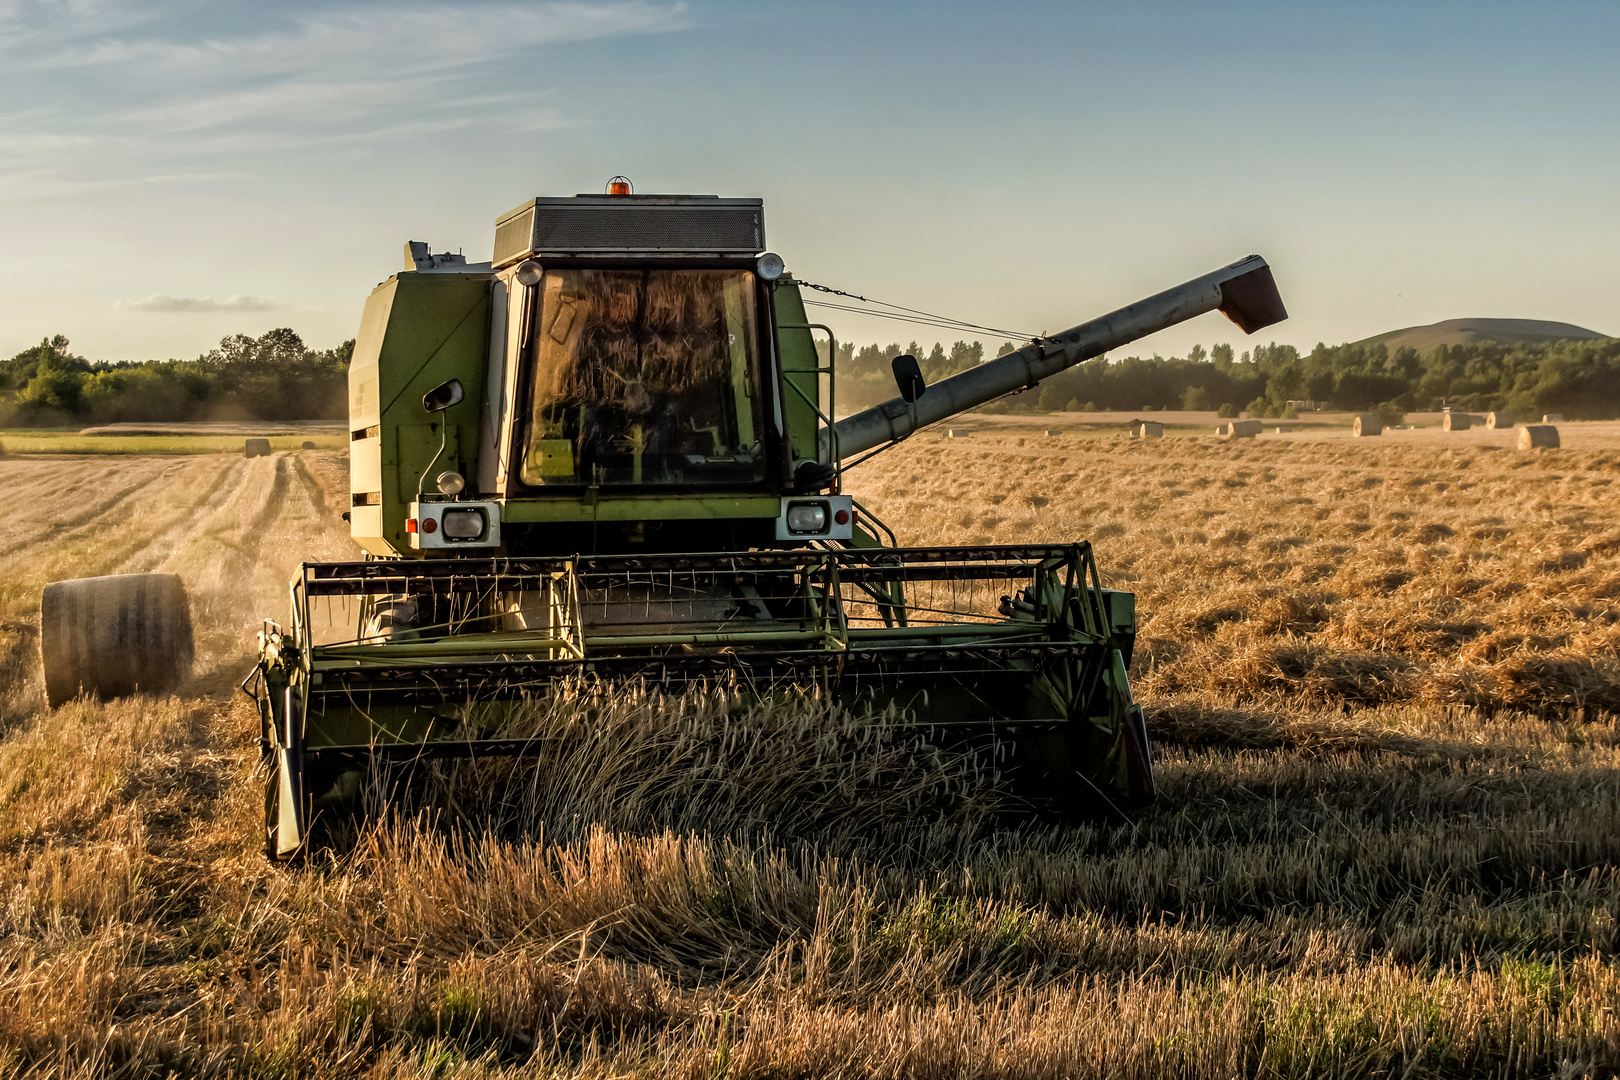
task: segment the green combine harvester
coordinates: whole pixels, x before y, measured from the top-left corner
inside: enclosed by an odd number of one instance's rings
[[[501,710],[573,680],[680,687],[737,681],[762,691],[807,684],[852,707],[888,708],[949,740],[998,740],[1021,796],[1063,816],[1143,804],[1155,790],[1145,726],[1127,680],[1136,623],[1133,595],[1103,588],[1089,543],[912,548],[843,488],[847,467],[919,430],[1181,321],[1218,308],[1248,333],[1287,317],[1265,260],[1252,257],[928,386],[911,356],[895,360],[896,399],[838,420],[832,331],[808,319],[799,285],[766,246],[760,199],[631,194],[615,181],[606,195],[532,199],[497,220],[492,263],[473,264],[408,243],[405,270],[376,288],[365,307],[350,370],[351,529],[364,561],[303,564],[293,581],[291,623],[266,627],[251,687],[259,702],[267,774],[266,845],[274,859],[301,852],[318,823],[377,762],[525,753],[526,742],[502,737]],[[47,597],[43,646],[95,651],[68,610],[96,606],[94,580],[53,584],[84,595]],[[115,648],[133,652],[180,617],[151,602]],[[74,661],[51,697],[95,689],[92,664]]]

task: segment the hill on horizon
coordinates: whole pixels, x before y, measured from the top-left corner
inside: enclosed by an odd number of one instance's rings
[[[1507,344],[1536,344],[1565,339],[1588,340],[1604,339],[1610,336],[1567,323],[1529,319],[1461,318],[1390,331],[1355,343],[1359,345],[1384,344],[1391,353],[1402,347],[1410,346],[1421,354],[1441,345],[1462,345],[1485,341]]]

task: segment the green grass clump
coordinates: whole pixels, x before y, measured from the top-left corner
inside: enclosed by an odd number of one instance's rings
[[[195,435],[84,436],[76,432],[19,429],[7,432],[5,442],[0,445],[0,457],[8,451],[15,454],[167,455],[186,455],[220,453],[243,453],[245,436]],[[346,448],[343,436],[326,434],[270,437],[272,451],[299,451],[305,441],[313,442],[318,450],[338,450]]]

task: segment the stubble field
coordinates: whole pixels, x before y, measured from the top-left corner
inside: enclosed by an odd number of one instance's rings
[[[907,762],[876,746],[873,765],[823,759],[824,714],[813,700],[738,713],[711,699],[670,702],[631,694],[590,716],[591,739],[612,741],[623,776],[582,755],[568,765],[601,780],[549,789],[545,828],[503,837],[414,819],[379,828],[342,861],[287,870],[263,863],[252,707],[231,688],[246,670],[259,618],[284,616],[286,577],[299,559],[345,556],[343,458],[321,450],[248,461],[224,456],[0,459],[11,504],[0,541],[0,1074],[339,1076],[1541,1076],[1605,1074],[1620,1058],[1620,904],[1617,760],[1620,429],[1571,425],[1564,450],[1518,453],[1487,433],[1139,442],[996,421],[957,441],[924,433],[852,474],[850,489],[912,543],[1092,539],[1108,584],[1136,591],[1142,626],[1132,676],[1156,742],[1160,802],[1128,826],[1001,828],[983,814],[912,820]],[[184,574],[198,627],[198,681],[184,696],[43,709],[31,628],[44,581],[147,568]]]

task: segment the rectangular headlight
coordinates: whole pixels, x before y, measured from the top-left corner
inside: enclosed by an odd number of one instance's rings
[[[828,515],[826,504],[819,502],[794,503],[787,508],[785,520],[789,531],[798,534],[822,533],[826,531]]]
[[[484,511],[479,508],[457,508],[445,510],[442,515],[442,530],[446,539],[455,540],[475,540],[482,537],[486,529],[486,519]]]

